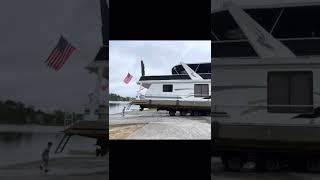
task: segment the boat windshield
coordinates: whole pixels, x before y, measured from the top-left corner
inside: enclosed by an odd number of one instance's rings
[[[312,6],[299,6],[275,8],[244,9],[257,23],[258,23],[273,36],[278,39],[290,49],[298,56],[320,55],[320,49],[318,48],[320,44],[320,22],[315,19],[320,16],[320,5],[314,5]],[[211,34],[213,43],[212,45],[213,57],[252,57],[257,55],[249,43],[246,37],[228,11],[222,11],[211,14],[211,23],[212,29]]]

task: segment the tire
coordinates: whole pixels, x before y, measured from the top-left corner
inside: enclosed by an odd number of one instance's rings
[[[255,161],[256,165],[256,167],[255,167],[257,171],[261,172],[265,172],[266,170],[266,163],[265,159],[261,158]]]
[[[243,166],[243,162],[240,157],[226,157],[222,159],[222,160],[224,167],[225,171],[239,172],[242,168]]]
[[[193,116],[199,116],[199,111],[192,111],[191,114]]]
[[[186,116],[187,115],[187,111],[183,110],[180,111],[180,116]]]
[[[320,172],[320,160],[318,159],[308,159],[306,162],[306,170],[309,172]]]
[[[280,161],[277,159],[267,159],[265,162],[266,169],[269,171],[276,171],[280,169]]]
[[[289,168],[294,171],[299,172],[304,172],[306,171],[306,167],[307,163],[306,160],[302,159],[293,159],[289,161]]]
[[[169,112],[170,117],[171,116],[175,116],[176,112],[177,111],[171,110]]]
[[[243,164],[240,158],[232,158],[227,160],[228,168],[229,170],[235,172],[239,172],[241,169],[243,165]]]

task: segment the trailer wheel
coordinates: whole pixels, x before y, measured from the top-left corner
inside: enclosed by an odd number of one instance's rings
[[[199,111],[192,111],[191,114],[191,116],[199,116]]]
[[[243,166],[243,162],[240,157],[229,157],[227,158],[223,158],[222,160],[225,170],[228,171],[239,172]]]
[[[298,172],[302,172],[306,171],[306,167],[307,163],[306,160],[297,158],[298,159],[293,159],[289,161],[289,168],[293,170]]]
[[[264,158],[260,158],[255,161],[256,167],[255,167],[257,171],[263,172],[266,171],[266,162]]]
[[[169,112],[170,117],[171,116],[175,116],[176,112],[177,111],[171,110]]]
[[[275,171],[280,169],[280,161],[277,159],[267,159],[265,163],[266,169],[269,171]]]
[[[308,159],[306,165],[306,170],[310,172],[320,172],[320,160],[318,159]]]
[[[142,111],[144,110],[144,107],[142,106],[141,105],[139,110]]]
[[[180,116],[186,116],[187,115],[187,111],[183,110],[180,111]]]

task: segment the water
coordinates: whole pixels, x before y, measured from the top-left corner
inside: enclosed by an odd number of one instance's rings
[[[124,107],[128,107],[128,103],[130,102],[124,102],[116,101],[112,101],[114,102],[109,102],[109,113],[111,114],[122,113],[122,111]],[[138,110],[139,108],[139,106],[137,105],[131,105],[130,109],[128,110],[126,108],[126,112],[127,111]]]
[[[77,136],[72,136],[69,142],[64,150],[61,154],[54,154],[54,151],[64,134],[58,131],[63,130],[63,127],[53,127],[34,125],[0,125],[0,166],[12,164],[23,163],[32,161],[36,161],[41,159],[41,154],[44,149],[50,140],[53,144],[50,156],[52,158],[56,157],[60,157],[73,156],[81,154],[89,154],[95,152],[95,145],[96,141],[95,139]]]

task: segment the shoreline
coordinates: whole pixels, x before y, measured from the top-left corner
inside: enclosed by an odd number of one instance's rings
[[[14,132],[21,133],[59,133],[64,130],[64,127],[62,126],[52,126],[33,124],[24,124],[20,125],[14,124],[0,124],[0,133],[8,133],[12,132],[13,134]],[[19,129],[16,128],[19,127]]]

